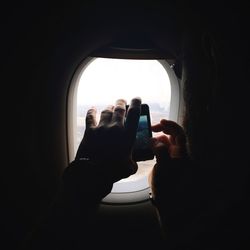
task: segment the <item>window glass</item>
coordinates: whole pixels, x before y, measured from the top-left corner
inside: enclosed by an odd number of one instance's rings
[[[142,102],[148,104],[150,108],[152,124],[156,124],[163,118],[168,118],[169,116],[170,101],[171,95],[171,86],[169,81],[169,77],[165,69],[158,60],[142,60],[120,59],[116,59],[96,58],[82,71],[77,88],[77,135],[74,147],[76,151],[84,133],[85,127],[85,117],[88,109],[94,105],[97,109],[97,118],[99,119],[100,112],[110,104],[114,104],[117,99],[121,98],[126,99],[129,105],[132,98],[138,96],[142,98]],[[155,163],[155,158],[154,160],[146,161],[138,163],[139,167],[137,173],[123,180],[119,181],[119,183],[128,182],[134,183],[141,178],[145,178]]]

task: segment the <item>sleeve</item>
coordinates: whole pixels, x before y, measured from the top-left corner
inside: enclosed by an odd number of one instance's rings
[[[160,166],[156,173],[157,174],[154,185],[155,187],[155,197],[153,202],[158,211],[160,221],[164,235],[166,245],[171,248],[182,247],[185,249],[190,246],[193,240],[192,238],[194,235],[196,217],[199,209],[199,189],[196,177],[196,168],[188,159],[173,159],[170,166]]]
[[[95,223],[97,215],[98,207],[101,201],[111,190],[113,184],[108,175],[101,170],[106,168],[105,167],[97,166],[89,161],[81,161],[77,160],[70,163],[68,167],[65,170],[62,177],[63,184],[60,194],[48,213],[39,225],[35,228],[30,237],[24,244],[26,249],[30,250],[51,249],[78,249],[78,247],[83,248],[91,243],[95,234]]]
[[[219,232],[219,222],[221,219],[221,212],[218,208],[218,202],[221,198],[220,192],[215,182],[218,171],[210,167],[203,167],[191,161],[187,161],[183,159],[177,159],[171,162],[171,166],[164,166],[157,172],[158,178],[156,178],[156,199],[154,203],[157,208],[164,235],[166,246],[172,249],[202,249],[210,244],[211,246],[217,242],[218,244],[221,235]]]

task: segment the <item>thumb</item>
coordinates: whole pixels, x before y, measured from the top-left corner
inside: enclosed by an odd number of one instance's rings
[[[161,142],[157,140],[153,140],[152,143],[153,147],[153,151],[154,151],[156,157],[157,165],[161,165],[166,164],[169,160],[170,158],[167,145],[162,142]]]

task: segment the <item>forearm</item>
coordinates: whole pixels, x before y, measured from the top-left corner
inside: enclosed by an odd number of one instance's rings
[[[185,159],[174,159],[169,166],[161,166],[162,168],[158,168],[155,174],[154,183],[155,191],[154,189],[155,197],[155,205],[157,209],[164,234],[168,245],[175,246],[187,245],[189,244],[194,233],[193,224],[199,208],[197,187],[196,184],[197,180],[194,174],[196,170],[189,160]]]
[[[63,177],[63,186],[61,191],[54,203],[49,212],[35,229],[28,241],[28,245],[27,249],[45,249],[48,245],[53,246],[55,243],[55,247],[62,246],[63,250],[68,244],[70,248],[73,241],[75,245],[81,238],[87,240],[92,236],[91,233],[92,225],[95,220],[98,207],[101,201],[112,189],[112,183],[108,180],[108,176],[100,172],[87,162],[73,161],[65,171]]]
[[[215,199],[217,191],[215,182],[213,182],[215,173],[214,170],[202,168],[196,165],[191,162],[183,164],[177,161],[170,167],[164,168],[165,174],[164,172],[165,180],[159,183],[162,183],[161,190],[165,193],[161,193],[161,197],[163,198],[157,207],[165,236],[167,244],[171,247],[175,247],[184,248],[193,247],[197,245],[207,244],[208,240],[210,242],[215,239],[215,234],[212,234],[209,230],[214,229],[216,217],[216,201]]]

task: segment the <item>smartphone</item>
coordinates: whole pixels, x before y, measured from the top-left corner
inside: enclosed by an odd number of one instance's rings
[[[133,148],[132,155],[133,160],[137,161],[141,161],[150,160],[154,158],[154,155],[151,146],[150,140],[152,137],[151,123],[149,106],[146,104],[141,104],[141,112],[139,120],[135,143]],[[128,109],[128,104],[127,107]]]

